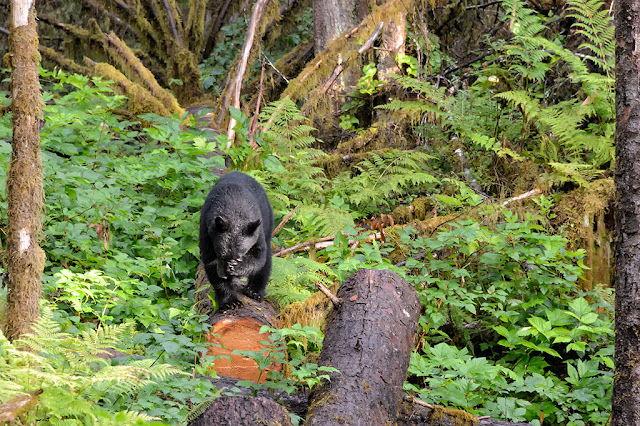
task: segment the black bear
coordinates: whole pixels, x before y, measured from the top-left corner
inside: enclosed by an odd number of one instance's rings
[[[257,300],[262,300],[271,273],[272,259],[271,241],[273,229],[273,212],[268,198],[262,186],[254,179],[248,175],[240,172],[230,172],[219,179],[208,195],[201,211],[199,243],[201,258],[208,279],[215,292],[215,299],[220,310],[234,309],[242,305],[237,296],[236,285],[242,276],[248,279],[243,291],[248,296]]]

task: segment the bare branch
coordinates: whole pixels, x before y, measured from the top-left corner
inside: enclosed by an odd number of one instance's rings
[[[240,108],[240,98],[242,83],[247,66],[247,64],[253,44],[258,24],[263,14],[265,7],[269,0],[257,0],[253,10],[241,56],[236,76],[229,88],[229,92],[233,98],[231,105],[238,109]],[[229,149],[233,146],[233,142],[235,138],[235,133],[234,128],[237,123],[235,119],[231,118],[229,122],[227,137],[228,138],[227,149]]]

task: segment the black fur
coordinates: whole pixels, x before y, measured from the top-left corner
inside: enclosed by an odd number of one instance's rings
[[[262,300],[270,277],[272,261],[271,240],[273,229],[273,211],[265,191],[255,179],[241,172],[231,172],[220,178],[207,197],[201,212],[199,245],[201,257],[208,279],[215,292],[215,299],[220,310],[234,309],[242,304],[237,297],[236,287],[240,278],[247,277],[247,283],[243,292],[253,299]]]

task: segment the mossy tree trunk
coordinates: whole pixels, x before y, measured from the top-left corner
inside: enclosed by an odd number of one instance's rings
[[[640,425],[640,419],[640,334],[640,129],[640,81],[638,69],[638,48],[640,44],[640,2],[633,0],[618,0],[615,5],[616,67],[616,133],[615,137],[616,153],[615,179],[617,194],[615,233],[616,237],[615,260],[616,267],[615,288],[615,371],[612,401],[611,426]]]
[[[41,232],[41,219],[43,208],[43,170],[41,158],[39,131],[43,108],[39,81],[38,64],[40,60],[38,49],[38,37],[36,29],[34,0],[13,0],[11,4],[12,22],[10,37],[10,60],[12,79],[11,85],[12,97],[13,136],[12,153],[7,175],[7,246],[4,254],[9,278],[9,285],[7,299],[7,317],[5,335],[12,340],[29,331],[32,324],[39,316],[39,300],[42,288],[41,277],[45,260],[44,252],[39,246],[39,239]]]
[[[362,0],[313,0],[313,7],[314,33],[315,52],[317,54],[324,50],[330,43],[344,32],[353,28],[369,13],[369,7],[367,2]]]

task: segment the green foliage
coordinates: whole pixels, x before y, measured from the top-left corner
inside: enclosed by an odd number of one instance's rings
[[[350,202],[353,206],[357,208],[364,214],[371,212],[376,205],[390,206],[391,197],[412,188],[428,187],[432,188],[439,182],[427,168],[428,161],[434,157],[418,151],[409,153],[405,151],[392,150],[381,154],[371,153],[370,158],[358,163],[355,167],[360,173],[355,176],[345,173],[338,176],[334,181],[334,188]]]
[[[284,259],[277,257],[273,257],[273,265],[271,279],[269,289],[269,297],[275,299],[282,307],[297,301],[304,301],[317,291],[315,283],[320,282],[326,285],[332,284],[336,276],[331,268],[323,264],[304,257],[295,256],[295,257]]]
[[[223,88],[221,85],[223,80],[234,61],[237,53],[242,47],[247,28],[247,22],[243,19],[236,19],[231,23],[222,27],[220,32],[221,34],[210,57],[205,59],[202,63],[198,65],[201,73],[201,81],[205,91],[213,90],[219,95]]]
[[[54,321],[52,311],[46,308],[41,318],[34,326],[32,333],[11,344],[0,332],[0,403],[6,402],[12,398],[30,391],[42,390],[36,410],[29,412],[27,423],[80,425],[93,424],[145,424],[153,418],[145,414],[127,409],[111,410],[95,402],[125,398],[157,380],[161,380],[181,372],[168,364],[155,363],[152,359],[135,360],[131,357],[125,365],[113,365],[99,356],[109,349],[118,349],[122,338],[132,333],[131,323],[114,326],[102,326],[95,330],[87,330],[75,336],[62,332],[59,324]]]
[[[329,372],[339,372],[334,367],[321,366],[306,361],[310,353],[319,353],[322,347],[323,333],[316,327],[301,326],[296,324],[291,328],[275,329],[265,325],[260,329],[260,333],[269,333],[268,339],[261,342],[267,346],[258,352],[237,350],[233,352],[249,357],[255,360],[262,374],[267,374],[271,380],[261,383],[257,383],[250,381],[240,381],[237,385],[251,388],[255,391],[262,388],[267,389],[275,393],[284,392],[290,394],[295,391],[296,387],[305,387],[309,389],[318,384],[323,380],[329,380]],[[281,371],[269,370],[273,363],[279,363],[290,368],[290,377],[285,377],[285,373]]]
[[[596,293],[588,295],[597,304],[577,295],[575,284],[583,269],[581,252],[566,252],[564,238],[545,234],[535,218],[520,219],[505,211],[504,221],[493,228],[471,220],[460,222],[430,238],[417,237],[410,229],[399,236],[413,254],[406,262],[407,278],[417,288],[423,307],[420,322],[423,338],[418,350],[412,356],[406,389],[417,392],[420,398],[433,403],[459,407],[473,413],[539,425],[540,412],[545,411],[545,424],[604,424],[608,416],[613,373],[613,326],[610,318],[596,311],[610,309]]]

